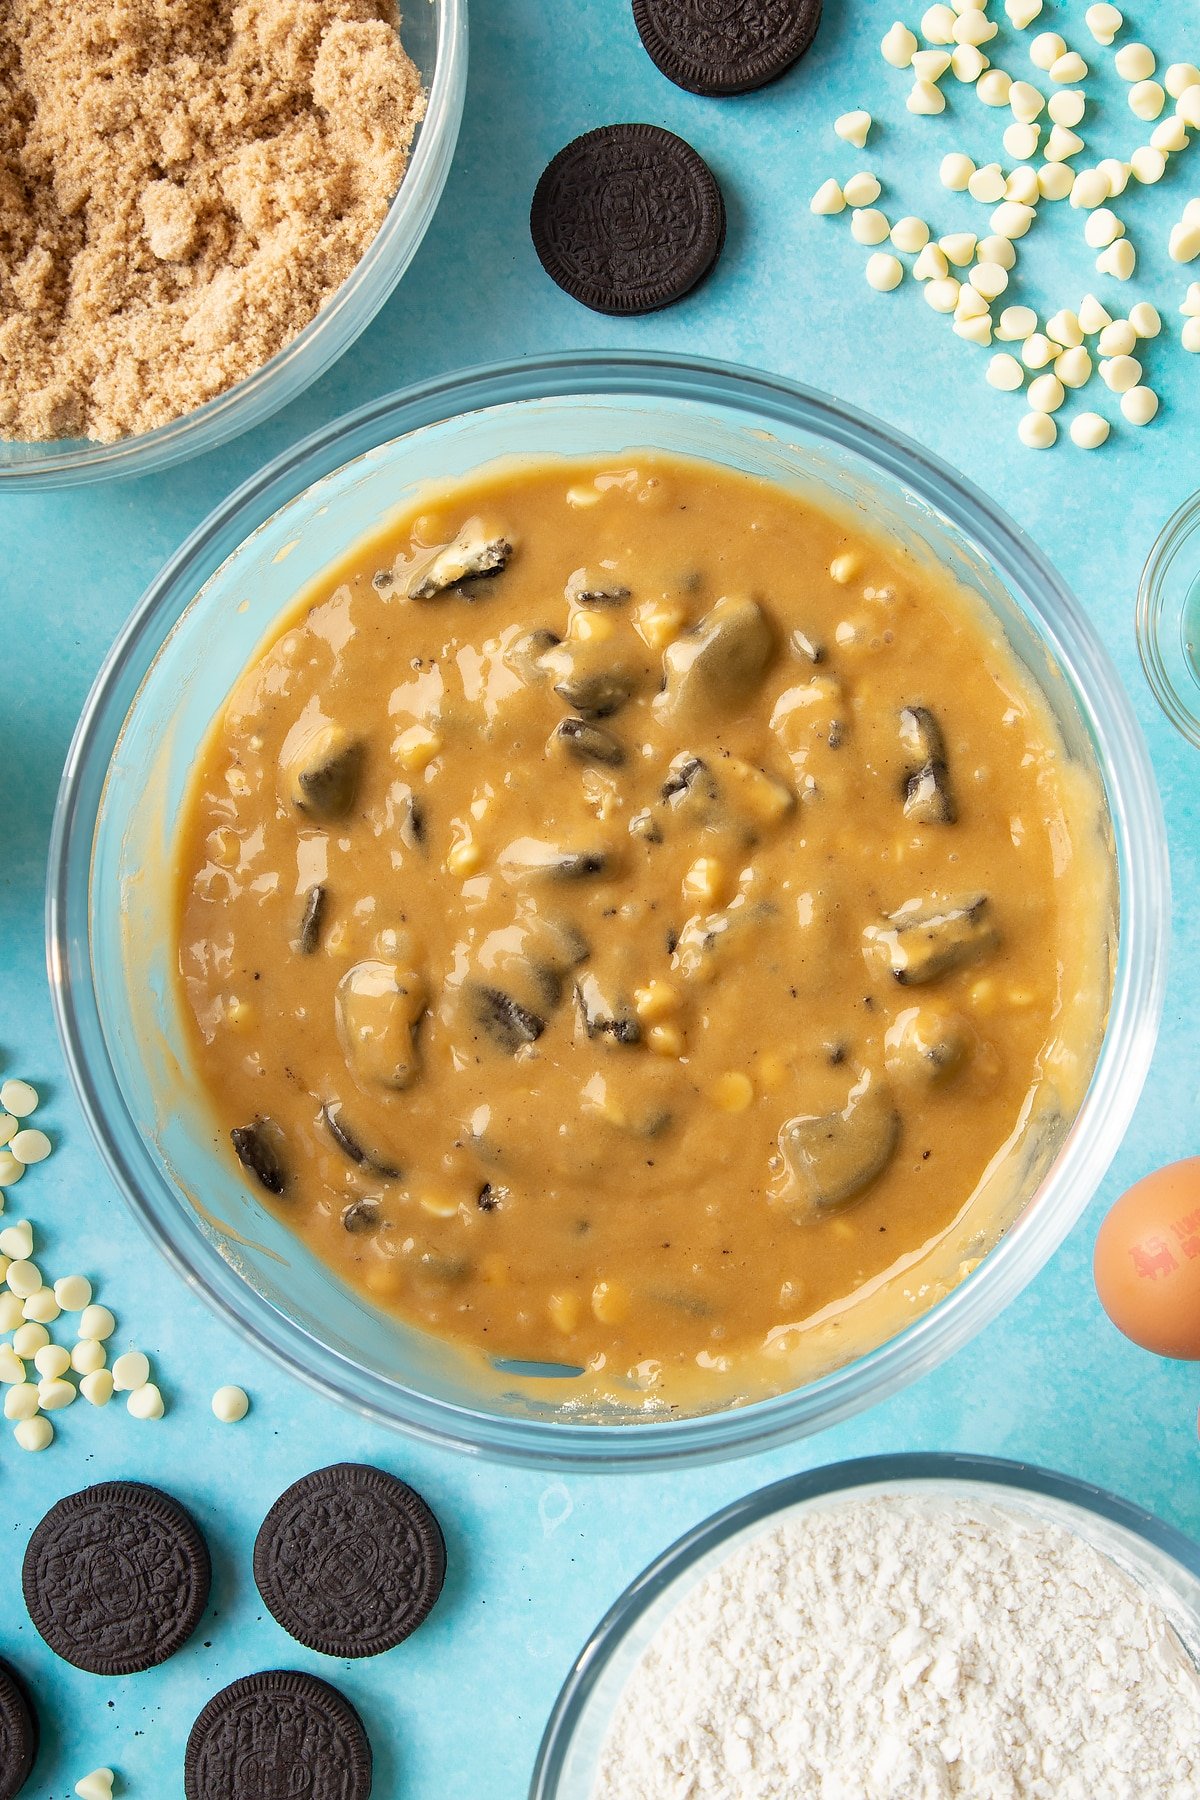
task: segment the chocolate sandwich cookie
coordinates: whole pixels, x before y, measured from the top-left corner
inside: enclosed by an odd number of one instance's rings
[[[57,1503],[34,1530],[25,1554],[22,1576],[24,1597],[33,1624],[52,1649],[72,1665],[97,1675],[127,1675],[160,1665],[184,1645],[201,1619],[208,1597],[211,1571],[208,1550],[196,1524],[177,1501],[153,1487],[133,1482],[112,1482],[90,1487]]]
[[[633,17],[644,47],[661,72],[679,87],[706,96],[733,95],[760,88],[786,72],[811,46],[821,19],[822,0],[633,0]]]
[[[538,183],[531,207],[530,228],[536,252],[550,277],[572,297],[594,310],[611,315],[641,315],[669,305],[692,290],[715,265],[725,241],[726,215],[722,193],[709,167],[692,147],[674,134],[653,125],[635,123],[604,126],[573,140],[551,161]]]
[[[36,1715],[24,1685],[12,1667],[0,1660],[0,1800],[16,1800],[31,1772],[37,1755],[38,1735]]]
[[[436,1518],[424,1500],[403,1482],[378,1468],[341,1463],[315,1472],[294,1483],[271,1508],[257,1536],[253,1561],[254,1576],[263,1600],[276,1620],[294,1639],[309,1648],[340,1659],[378,1655],[403,1641],[426,1619],[442,1589],[446,1564],[444,1540]]]
[[[297,1671],[272,1670],[238,1680],[210,1699],[192,1727],[185,1754],[184,1781],[186,1800],[264,1800],[264,1796],[303,1795],[306,1800],[368,1800],[372,1784],[372,1752],[360,1715],[343,1695],[318,1677]]]

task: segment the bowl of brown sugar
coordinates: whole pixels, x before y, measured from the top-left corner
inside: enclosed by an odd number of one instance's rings
[[[0,482],[39,488],[157,469],[215,446],[254,425],[308,387],[360,334],[399,282],[430,222],[447,177],[461,119],[466,77],[466,0],[432,0],[400,16],[394,0],[179,0],[167,9],[151,0],[86,0],[68,10],[15,0],[0,9]]]

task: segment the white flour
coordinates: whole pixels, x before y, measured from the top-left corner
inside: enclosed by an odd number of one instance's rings
[[[899,1497],[853,1501],[777,1526],[712,1571],[666,1619],[626,1684],[603,1750],[593,1800],[1164,1800],[1200,1800],[1200,1675],[1159,1608],[1107,1558],[1068,1530],[989,1506]]]

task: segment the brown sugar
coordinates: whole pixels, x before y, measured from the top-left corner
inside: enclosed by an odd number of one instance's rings
[[[39,0],[3,0],[0,4],[0,437],[29,440],[84,436],[107,442],[154,428],[199,406],[257,369],[296,335],[349,275],[378,230],[400,183],[424,102],[418,71],[402,47],[392,0],[82,0],[66,7]]]

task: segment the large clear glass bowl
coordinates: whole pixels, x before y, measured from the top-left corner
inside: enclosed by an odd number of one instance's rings
[[[1178,509],[1156,540],[1141,577],[1136,610],[1136,634],[1143,668],[1154,694],[1169,719],[1190,742],[1200,749],[1200,494],[1195,494]]]
[[[129,436],[109,445],[83,440],[0,442],[0,487],[15,491],[57,487],[122,475],[144,475],[209,450],[256,425],[311,385],[362,333],[400,281],[427,230],[446,183],[461,123],[466,85],[468,43],[467,0],[410,0],[403,6],[402,43],[420,71],[428,97],[426,115],[418,128],[404,179],[377,234],[346,281],[297,336],[258,370],[199,408],[148,433]]]
[[[53,996],[72,1080],[105,1160],[135,1213],[184,1280],[287,1366],[352,1408],[430,1438],[515,1459],[603,1469],[709,1459],[762,1447],[835,1422],[934,1366],[992,1318],[1034,1276],[1084,1209],[1121,1140],[1149,1065],[1162,1003],[1169,900],[1164,827],[1146,751],[1119,679],[1080,608],[1033,545],[976,490],[878,422],[780,378],[681,358],[599,353],[533,359],[445,378],[368,405],[283,455],[226,501],[172,558],[137,607],[95,682],[67,760],[53,832],[48,887],[48,954]],[[1030,1167],[1012,1225],[964,1281],[896,1337],[789,1393],[696,1416],[581,1412],[569,1376],[466,1357],[377,1310],[342,1284],[262,1207],[223,1152],[198,1084],[187,1079],[188,1048],[171,972],[170,861],[172,836],[197,746],[236,678],[274,619],[306,580],[425,481],[456,476],[507,454],[622,452],[635,445],[699,455],[836,496],[918,550],[929,546],[981,594],[1051,703],[1069,753],[1096,773],[1098,827],[1112,838],[1121,909],[1108,1025],[1085,1103],[1049,1166]]]
[[[1142,1509],[1090,1484],[1025,1464],[948,1452],[883,1456],[842,1463],[781,1481],[731,1504],[679,1540],[636,1579],[605,1616],[577,1658],[556,1703],[543,1738],[530,1789],[530,1800],[591,1800],[598,1757],[625,1683],[649,1641],[690,1589],[753,1538],[789,1520],[847,1502],[877,1496],[909,1496],[993,1506],[1075,1532],[1118,1564],[1164,1611],[1190,1655],[1200,1664],[1200,1545]]]

